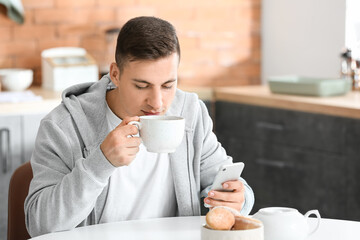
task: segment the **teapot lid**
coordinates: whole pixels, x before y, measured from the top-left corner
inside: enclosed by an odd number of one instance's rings
[[[298,212],[298,210],[294,208],[282,207],[266,207],[268,208],[263,208],[259,210],[259,213],[266,215],[283,214],[293,213]]]

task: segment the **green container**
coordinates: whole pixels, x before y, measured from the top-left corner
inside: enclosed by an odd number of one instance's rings
[[[351,79],[336,79],[314,78],[291,75],[287,76],[268,77],[268,82],[271,92],[275,93],[288,94],[304,95],[311,96],[326,96],[343,95],[351,90]]]

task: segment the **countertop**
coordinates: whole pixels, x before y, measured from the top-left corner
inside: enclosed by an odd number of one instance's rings
[[[343,117],[356,118],[360,119],[360,91],[351,91],[345,95],[341,96],[321,97],[313,97],[293,95],[276,94],[271,92],[268,86],[264,85],[257,85],[255,86],[223,87],[214,89],[214,98],[218,101],[226,101],[260,106],[277,108],[300,111],[330,115]]]
[[[50,112],[54,108],[61,103],[61,92],[57,92],[46,90],[40,87],[32,87],[28,89],[34,93],[34,94],[42,97],[41,101],[30,102],[8,103],[0,103],[0,115],[8,115],[29,114],[34,114],[39,113]]]
[[[323,114],[360,119],[360,91],[352,91],[343,96],[323,97],[312,97],[291,95],[277,94],[271,93],[267,85],[257,85],[255,86],[223,87],[221,88],[197,87],[179,86],[180,89],[198,94],[200,99],[205,100],[227,101],[239,103],[278,108]],[[23,114],[29,114],[45,112],[49,112],[61,102],[61,92],[55,92],[43,89],[40,87],[33,87],[29,89],[35,94],[42,96],[43,100],[36,102],[10,103],[0,103],[0,115]]]
[[[0,103],[0,115],[12,115],[27,114],[31,114],[49,112],[54,108],[61,103],[61,92],[56,92],[44,89],[40,87],[32,87],[27,90],[31,90],[34,94],[42,97],[42,101],[31,102],[9,103]],[[179,86],[180,89],[190,92],[194,92],[198,94],[199,98],[203,100],[213,100],[213,89],[208,87],[197,87]]]

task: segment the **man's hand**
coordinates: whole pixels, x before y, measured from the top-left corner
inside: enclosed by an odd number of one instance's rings
[[[132,162],[136,155],[139,150],[139,146],[142,140],[138,137],[127,137],[130,135],[136,135],[138,132],[137,126],[127,124],[131,121],[139,121],[139,117],[130,117],[128,118],[124,118],[122,122],[112,131],[110,132],[100,146],[101,150],[110,163],[116,167],[128,165]]]
[[[233,180],[235,181],[228,181],[223,183],[223,188],[226,189],[233,190],[232,192],[228,192],[220,191],[213,190],[209,191],[208,195],[209,196],[204,199],[205,202],[213,207],[220,206],[225,206],[233,208],[239,211],[241,210],[245,199],[244,198],[244,190],[245,192],[244,186],[242,182],[238,180]]]

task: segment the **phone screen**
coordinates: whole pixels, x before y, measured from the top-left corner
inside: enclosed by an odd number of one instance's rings
[[[225,165],[220,168],[215,178],[211,188],[213,190],[226,191],[230,191],[232,190],[224,189],[223,190],[222,184],[227,181],[233,180],[237,180],[240,176],[242,172],[244,167],[244,163],[243,162],[240,162],[232,164],[228,165]]]

